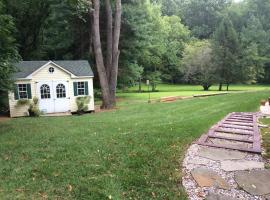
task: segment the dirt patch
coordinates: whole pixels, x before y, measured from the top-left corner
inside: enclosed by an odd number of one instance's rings
[[[109,109],[102,109],[101,110],[100,105],[96,105],[95,108],[95,113],[96,113],[110,112],[115,111],[120,109],[116,107],[117,108]]]
[[[0,123],[3,122],[10,120],[12,118],[5,116],[0,116]]]

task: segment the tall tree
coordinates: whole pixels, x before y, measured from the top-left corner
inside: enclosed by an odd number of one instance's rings
[[[93,31],[93,41],[95,57],[96,61],[96,65],[99,77],[102,95],[103,103],[102,108],[106,109],[110,109],[115,105],[116,101],[116,93],[118,70],[118,62],[120,53],[119,48],[119,43],[121,24],[121,0],[115,0],[114,13],[114,19],[113,20],[111,2],[112,1],[106,0],[105,4],[107,20],[107,50],[107,59],[106,66],[104,61],[102,47],[101,43],[100,28],[100,0],[92,0],[93,8],[92,14],[93,18],[93,23],[92,27]]]
[[[17,45],[15,40],[13,36],[15,32],[15,26],[13,20],[11,16],[4,13],[4,8],[2,3],[0,1],[0,56],[0,107],[4,106],[3,105],[4,95],[6,95],[8,91],[8,90],[12,89],[13,82],[12,79],[12,75],[16,69],[15,68],[13,64],[19,59],[19,55],[17,49]],[[2,110],[1,108],[0,111]]]
[[[16,39],[19,45],[19,52],[21,56],[24,60],[38,59],[44,52],[42,52],[42,33],[45,28],[45,22],[49,14],[49,7],[50,1],[38,0],[26,0],[22,1],[14,0],[2,0],[6,6],[6,13],[10,15],[14,18],[14,22],[18,31],[16,33]]]
[[[235,30],[230,20],[226,15],[222,20],[214,34],[213,41],[213,48],[215,55],[214,54],[215,63],[217,67],[217,71],[219,78],[220,85],[219,90],[222,90],[222,85],[224,82],[227,86],[227,90],[229,89],[229,85],[234,82],[239,81],[239,76],[237,76],[241,73],[241,69],[239,63],[238,64],[240,46],[236,31]]]
[[[197,84],[201,85],[205,91],[209,90],[209,89],[215,82],[217,78],[216,77],[216,67],[217,66],[213,65],[212,58],[213,60],[213,54],[211,44],[209,41],[203,41],[198,40],[200,41],[194,41],[189,44],[186,46],[182,62],[184,68],[183,70],[185,74],[184,78],[188,83]]]
[[[221,17],[221,14],[223,11],[231,2],[230,0],[182,0],[181,8],[184,22],[190,28],[193,35],[198,38],[202,39],[206,39],[210,38],[210,37],[215,30]]]

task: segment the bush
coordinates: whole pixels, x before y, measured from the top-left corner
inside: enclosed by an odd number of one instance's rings
[[[24,106],[25,105],[29,105],[30,103],[31,102],[27,99],[21,99],[17,101],[16,106],[17,107]]]
[[[2,113],[6,114],[8,112],[9,108],[8,98],[8,94],[9,93],[0,91],[0,114]]]
[[[95,99],[101,99],[102,97],[101,90],[99,89],[94,89],[94,95]]]
[[[86,112],[87,110],[88,112],[88,105],[90,101],[91,96],[90,98],[90,96],[87,96],[83,97],[78,97],[76,98],[77,110],[78,108],[77,112],[78,114],[82,114]]]
[[[31,102],[28,110],[30,118],[31,117],[38,117],[43,113],[39,110],[38,106],[38,103],[39,101],[37,97],[34,97],[32,103]]]

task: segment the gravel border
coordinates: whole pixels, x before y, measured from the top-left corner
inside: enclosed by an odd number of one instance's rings
[[[237,184],[234,178],[234,172],[225,172],[221,167],[220,161],[216,161],[201,157],[197,156],[201,146],[193,143],[188,149],[183,162],[183,167],[182,171],[184,175],[182,178],[182,183],[188,195],[190,200],[201,200],[205,199],[209,192],[213,192],[217,194],[224,195],[233,198],[237,199],[250,200],[264,200],[265,198],[258,196],[254,196],[249,194],[243,190],[239,189]],[[199,167],[205,167],[214,171],[227,181],[231,188],[230,190],[226,190],[213,187],[199,187],[196,182],[192,177],[191,172],[194,168],[198,168]],[[263,161],[263,158],[257,154],[248,153],[243,160],[249,160],[261,162]],[[216,149],[212,147],[208,147],[208,148]],[[228,151],[234,151],[233,149]]]

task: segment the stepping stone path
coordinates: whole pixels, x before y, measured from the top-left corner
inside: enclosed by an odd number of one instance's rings
[[[260,136],[259,129],[257,121],[257,115],[254,113],[231,113],[225,117],[225,118],[215,125],[209,130],[207,134],[202,135],[202,137],[196,143],[204,146],[207,146],[223,148],[243,151],[246,152],[261,153]]]
[[[222,149],[202,147],[199,153],[200,158],[201,157],[204,157],[212,160],[216,160],[219,161],[224,160],[241,159],[245,158],[246,154],[238,151],[231,151],[224,149]]]
[[[206,198],[206,200],[236,200],[238,199],[234,198],[224,195],[222,195],[211,192],[211,193],[208,194]]]
[[[225,171],[236,171],[245,170],[260,169],[264,169],[264,163],[262,162],[253,161],[241,160],[234,161],[228,160],[229,161],[225,161],[221,162],[221,169]]]
[[[229,189],[229,186],[227,182],[220,176],[215,172],[206,168],[197,168],[193,170],[192,169],[191,173],[193,177],[196,181],[200,187],[208,187],[215,186],[224,189]]]
[[[263,170],[261,171],[249,171],[251,172],[245,171],[237,172],[235,175],[236,182],[237,182],[239,186],[243,188],[244,190],[253,195],[266,195],[270,194],[270,170]]]
[[[237,200],[263,200],[270,199],[270,170],[264,169],[264,161],[260,154],[261,150],[260,143],[260,136],[257,121],[257,115],[254,113],[231,113],[220,122],[211,128],[208,133],[201,138],[188,149],[183,164],[183,174],[182,183],[186,190],[190,200]]]

